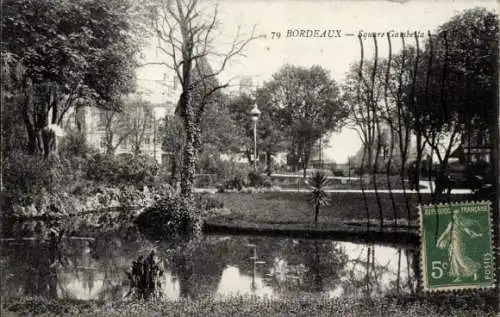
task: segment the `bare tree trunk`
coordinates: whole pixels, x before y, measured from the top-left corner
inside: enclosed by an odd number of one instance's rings
[[[308,146],[304,146],[303,150],[304,152],[304,153],[302,157],[303,165],[303,178],[306,178],[307,176],[307,169],[309,161],[309,154],[306,152],[310,151]]]
[[[51,130],[46,127],[46,128],[42,129],[41,134],[43,146],[43,153],[45,158],[49,157],[50,153],[55,152],[56,148],[56,139],[54,131]]]
[[[32,94],[29,92],[25,92],[25,98],[22,112],[28,138],[28,145],[27,149],[29,154],[35,154],[37,151],[37,135],[35,126],[35,122],[32,122],[30,114],[28,109],[33,101],[32,100]]]
[[[270,176],[272,172],[272,154],[270,152],[266,152],[266,171],[268,174]]]
[[[177,183],[177,168],[178,162],[177,157],[173,156],[172,155],[171,170],[171,177],[170,182],[174,189]]]
[[[27,126],[28,142],[28,147],[27,149],[29,154],[33,155],[34,154],[37,152],[37,138],[36,134],[34,130],[28,127]]]
[[[251,151],[247,149],[245,152],[245,154],[247,158],[249,164],[252,165],[253,163],[252,157],[252,153]]]

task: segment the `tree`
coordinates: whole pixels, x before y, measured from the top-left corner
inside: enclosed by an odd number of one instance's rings
[[[131,148],[132,153],[136,155],[140,154],[146,138],[150,138],[147,132],[151,130],[153,115],[153,105],[147,101],[134,97],[121,101],[120,110],[100,110],[100,119],[105,131],[106,154],[114,154],[117,148],[126,142]]]
[[[343,87],[344,94],[343,99],[350,109],[350,123],[356,130],[362,142],[362,153],[359,165],[361,175],[366,171],[371,173],[382,228],[384,226],[382,204],[378,193],[377,174],[381,165],[385,164],[387,185],[391,189],[390,175],[393,163],[393,157],[396,146],[400,157],[400,179],[404,190],[406,170],[405,164],[408,157],[410,142],[410,126],[408,117],[403,109],[404,88],[412,74],[408,72],[409,59],[405,59],[406,53],[403,39],[403,53],[392,59],[391,44],[389,39],[389,59],[379,59],[377,53],[377,41],[374,37],[375,53],[373,61],[361,61],[352,65],[347,75],[346,83]],[[363,190],[363,197],[365,201],[365,207],[368,215],[368,207],[365,194]],[[397,215],[395,203],[392,206],[395,216]],[[406,199],[407,207],[409,213],[408,203]],[[390,39],[389,33],[386,38]]]
[[[16,105],[22,100],[15,90],[15,82],[12,78],[16,76],[11,72],[15,72],[16,70],[8,66],[14,64],[15,58],[12,54],[4,53],[2,51],[2,64],[0,68],[1,76],[0,88],[2,93],[0,95],[1,101],[1,124],[2,148],[2,153],[9,153],[14,150],[21,150],[25,147],[26,141],[25,129],[22,122],[19,122],[19,118],[22,118],[22,109]]]
[[[266,171],[272,171],[272,157],[281,151],[285,149],[285,143],[284,139],[283,128],[277,118],[277,111],[272,102],[270,91],[264,87],[257,90],[256,96],[252,96],[247,94],[241,94],[236,96],[229,101],[228,109],[239,130],[242,137],[241,145],[250,165],[254,162],[252,159],[254,150],[253,123],[250,117],[250,111],[256,103],[261,112],[257,125],[257,151],[266,153]]]
[[[406,99],[406,109],[411,113],[416,126],[420,126],[425,140],[439,160],[439,173],[445,171],[450,157],[453,152],[462,142],[464,137],[471,136],[474,131],[485,131],[495,125],[490,114],[498,93],[497,69],[498,61],[498,18],[496,14],[480,8],[475,8],[464,12],[454,17],[439,28],[437,34],[430,37],[425,46],[425,51],[419,63],[415,81],[407,89],[414,90],[412,94],[408,92],[407,96],[414,97]]]
[[[162,138],[162,147],[163,151],[169,153],[170,159],[170,171],[171,179],[170,181],[172,185],[177,185],[178,173],[182,167],[183,155],[185,144],[185,135],[184,128],[182,120],[179,116],[167,116],[162,124],[161,132]]]
[[[376,59],[373,61],[364,61],[352,64],[348,73],[343,89],[343,101],[349,110],[349,124],[357,131],[363,146],[363,153],[361,165],[364,170],[373,171],[377,165],[375,161],[378,157],[378,143],[380,131],[380,121],[382,117],[382,104],[384,96],[384,83],[381,79],[380,74],[381,73],[380,66],[381,60]]]
[[[411,46],[407,47],[404,37],[401,37],[403,49],[399,54],[392,55],[392,52],[387,59],[381,60],[380,71],[377,75],[383,83],[382,85],[384,97],[384,100],[381,113],[381,117],[389,128],[389,160],[387,168],[389,173],[390,168],[391,169],[393,153],[397,153],[399,158],[397,164],[400,168],[401,180],[405,180],[406,164],[410,155],[411,147],[411,136],[413,131],[416,137],[417,156],[420,157],[425,145],[422,141],[421,132],[418,125],[413,124],[411,115],[405,110],[404,105],[407,95],[412,91],[405,89],[412,81],[414,77],[417,58],[417,50]],[[392,46],[392,42],[388,43]]]
[[[211,16],[201,14],[199,1],[195,0],[184,1],[180,0],[165,0],[158,6],[153,19],[153,25],[158,37],[158,48],[169,58],[160,64],[165,65],[174,71],[179,79],[182,91],[176,110],[183,120],[185,135],[185,143],[183,159],[183,167],[181,181],[181,195],[188,198],[192,198],[192,190],[197,158],[201,142],[201,120],[211,96],[219,90],[227,86],[227,84],[217,84],[213,81],[225,68],[229,60],[242,52],[246,45],[255,38],[253,33],[242,41],[239,32],[225,53],[214,50],[213,43],[217,21],[217,5]],[[208,66],[209,58],[220,61],[215,69]],[[194,98],[196,88],[197,99]]]
[[[231,103],[228,96],[220,94],[210,107],[207,107],[201,123],[202,141],[202,151],[210,151],[216,153],[231,153],[239,151],[243,142],[242,130],[241,128],[231,115]]]
[[[314,143],[327,133],[341,127],[347,114],[347,110],[339,100],[339,90],[336,83],[325,69],[319,66],[308,68],[286,65],[274,74],[272,80],[264,84],[264,89],[275,110],[275,118],[285,130],[284,132],[289,141],[289,153],[293,158],[295,169],[299,163],[303,169],[305,176]]]
[[[373,60],[353,64],[347,76],[347,81],[343,88],[344,92],[344,101],[349,105],[351,126],[358,132],[363,145],[361,155],[358,155],[362,172],[367,171],[372,172],[373,187],[377,190],[377,181],[375,174],[385,168],[387,179],[387,186],[391,189],[390,173],[399,168],[401,184],[404,190],[407,171],[407,162],[412,152],[412,131],[416,136],[417,157],[421,158],[425,144],[422,140],[422,134],[419,125],[413,124],[412,117],[405,109],[405,104],[413,92],[409,87],[414,80],[419,53],[417,37],[417,47],[407,46],[405,38],[401,37],[403,49],[399,54],[392,54],[392,44],[391,37],[387,35],[389,50],[389,57],[379,59],[377,54]],[[378,45],[376,39],[374,44]]]
[[[136,24],[129,11],[134,5],[133,1],[61,0],[47,1],[25,0],[21,1],[7,0],[2,3],[3,15],[1,26],[2,48],[2,58],[9,56],[3,63],[12,71],[8,72],[11,77],[11,95],[20,99],[14,106],[20,108],[28,139],[27,150],[31,153],[42,153],[47,157],[53,148],[54,138],[51,127],[59,124],[78,100],[85,99],[90,103],[100,107],[111,108],[119,95],[133,90],[134,78],[135,56],[139,49],[139,41],[134,33]]]
[[[137,100],[131,100],[132,107],[136,111],[131,113],[132,119],[130,128],[131,132],[129,138],[130,143],[133,154],[137,155],[141,154],[143,146],[146,142],[146,140],[150,140],[150,142],[154,142],[157,140],[151,140],[151,136],[150,134],[154,127],[154,122],[153,105],[146,101],[139,99]],[[153,133],[157,133],[154,130]]]

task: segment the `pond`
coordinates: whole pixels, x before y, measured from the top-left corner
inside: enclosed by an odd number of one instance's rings
[[[256,236],[206,235],[195,243],[157,241],[144,236],[133,226],[110,228],[101,224],[90,228],[79,223],[76,229],[66,224],[50,224],[40,221],[14,223],[3,229],[2,248],[3,300],[17,296],[42,296],[48,298],[90,300],[117,300],[130,298],[131,284],[127,273],[138,256],[147,256],[153,249],[163,273],[159,278],[161,283],[156,295],[163,300],[174,300],[179,298],[222,297],[236,295],[277,298],[300,294],[323,295],[331,297],[348,296],[375,296],[392,293],[410,293],[416,291],[415,265],[418,265],[413,247],[364,244],[349,242]]]

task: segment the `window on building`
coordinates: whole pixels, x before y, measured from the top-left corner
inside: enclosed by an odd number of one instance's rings
[[[148,135],[144,137],[144,143],[145,145],[149,145],[150,143],[150,139],[152,138]]]
[[[107,120],[106,113],[104,111],[100,111],[98,114],[98,117],[97,124],[99,128],[104,128],[106,125]]]
[[[177,76],[175,74],[173,77],[173,87],[174,91],[178,89],[179,84],[179,80]]]
[[[119,147],[122,149],[126,149],[128,145],[128,138],[124,138],[120,144]]]
[[[152,113],[146,113],[145,116],[144,121],[145,119],[144,125],[145,123],[145,128],[146,130],[150,130],[152,127],[152,122],[153,118],[151,114]]]
[[[101,136],[100,139],[100,148],[104,149],[104,147],[105,149],[107,145],[107,141],[105,136]]]

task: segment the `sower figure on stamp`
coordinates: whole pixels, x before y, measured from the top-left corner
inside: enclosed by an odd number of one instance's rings
[[[441,249],[448,248],[449,261],[450,269],[448,275],[455,278],[452,282],[460,282],[462,277],[468,277],[472,276],[476,277],[477,272],[481,265],[466,256],[466,248],[465,241],[467,237],[474,238],[482,236],[482,234],[473,231],[470,227],[476,223],[473,220],[461,218],[457,213],[454,213],[452,219],[437,241],[436,246]]]

